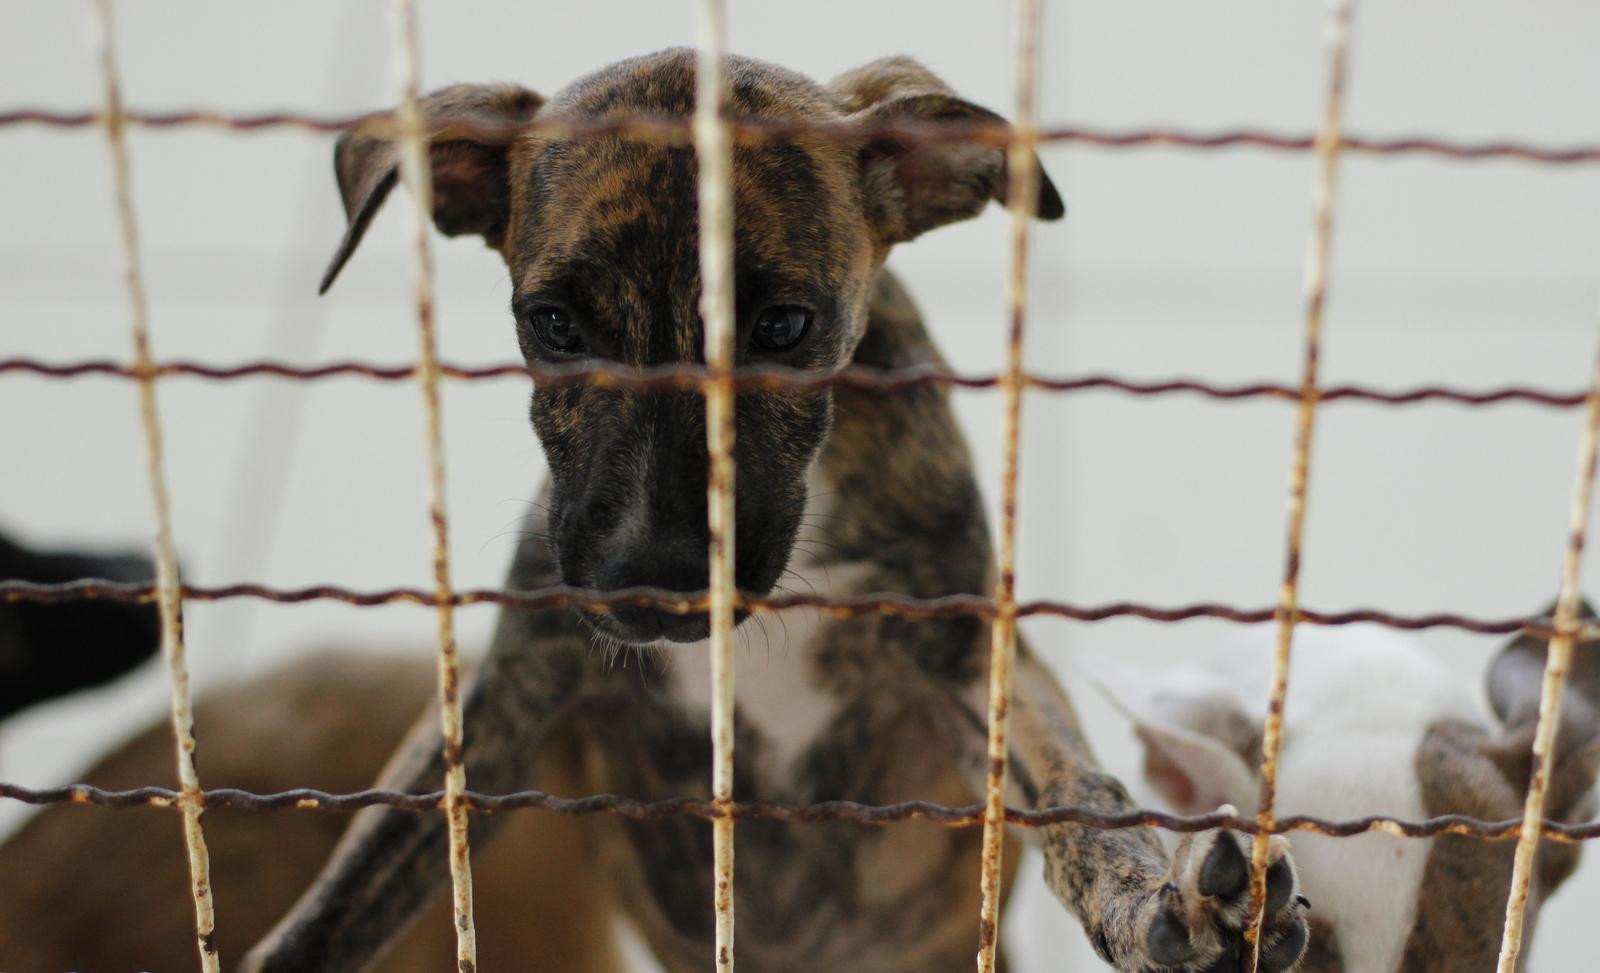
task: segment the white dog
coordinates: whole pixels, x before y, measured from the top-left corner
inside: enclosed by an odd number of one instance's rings
[[[1279,774],[1278,812],[1339,820],[1382,814],[1414,821],[1452,812],[1497,821],[1521,816],[1546,643],[1530,636],[1514,639],[1492,660],[1485,681],[1491,715],[1481,705],[1471,683],[1404,635],[1375,627],[1307,628],[1297,631]],[[1312,973],[1438,973],[1494,969],[1510,874],[1513,843],[1452,836],[1420,840],[1375,833],[1344,839],[1297,832],[1292,838],[1303,889],[1313,903],[1311,948],[1299,969]],[[1219,657],[1219,664],[1111,675],[1113,698],[1132,719],[1144,748],[1144,779],[1179,813],[1200,815],[1227,803],[1253,814],[1259,796],[1260,719],[1266,708],[1271,632],[1263,628],[1252,646]],[[1593,789],[1600,760],[1600,642],[1580,646],[1566,697],[1547,810],[1551,820],[1583,821],[1594,813]],[[1542,846],[1528,907],[1530,928],[1540,905],[1576,867],[1580,847],[1546,842]],[[1253,699],[1241,692],[1242,685],[1260,687]]]

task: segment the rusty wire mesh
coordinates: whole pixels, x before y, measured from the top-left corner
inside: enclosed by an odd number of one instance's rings
[[[730,377],[736,360],[734,256],[733,141],[725,121],[725,89],[723,57],[725,12],[722,0],[698,0],[697,11],[699,47],[693,132],[697,172],[698,237],[701,278],[700,312],[704,332],[703,355],[709,372],[703,386],[708,453],[707,518],[709,541],[707,610],[709,619],[711,772],[713,847],[714,968],[721,973],[732,973],[734,966],[735,913],[734,908],[735,855],[733,805],[735,729],[735,702],[733,636],[737,595],[734,576],[736,529],[734,484],[735,390]]]
[[[424,440],[438,635],[437,669],[440,731],[444,761],[449,865],[459,973],[474,973],[477,963],[468,828],[461,677],[454,622],[455,607],[450,572],[438,356],[434,312],[431,230],[433,207],[428,138],[420,104],[418,35],[414,0],[393,0],[390,9],[392,58],[399,98],[397,140],[400,178],[409,190],[408,220],[413,249],[415,301],[421,352],[415,374],[424,399]]]
[[[1029,224],[1035,213],[1039,176],[1034,161],[1034,140],[1040,0],[1018,0],[1016,7],[1017,52],[1016,69],[1015,137],[1008,145],[1006,163],[1009,178],[1006,205],[1011,209],[1010,264],[1007,286],[1009,317],[1006,368],[999,383],[1002,394],[1000,513],[994,607],[991,629],[984,807],[981,854],[977,973],[994,973],[998,948],[1006,790],[1010,761],[1008,737],[1011,680],[1017,649],[1016,555],[1021,416],[1023,393],[1023,347],[1026,318]]]
[[[1600,822],[1578,825],[1542,820],[1545,787],[1565,674],[1576,642],[1600,634],[1578,620],[1578,574],[1600,441],[1600,361],[1591,390],[1325,387],[1316,378],[1330,252],[1335,178],[1342,154],[1427,155],[1456,160],[1509,159],[1554,166],[1600,163],[1600,144],[1557,147],[1498,141],[1364,137],[1343,133],[1338,118],[1353,0],[1329,0],[1328,79],[1321,122],[1314,136],[1239,130],[1210,133],[1157,129],[1122,132],[1034,125],[1033,106],[1039,0],[1018,0],[1018,97],[1012,126],[967,122],[779,123],[730,120],[720,111],[721,2],[703,0],[699,102],[694,118],[627,117],[594,122],[537,120],[521,125],[453,125],[450,130],[506,140],[527,129],[693,144],[700,157],[706,366],[455,366],[439,361],[434,330],[429,240],[428,131],[418,113],[417,41],[412,0],[392,2],[393,52],[400,106],[388,132],[400,146],[402,174],[413,194],[416,307],[422,351],[416,364],[157,361],[151,356],[123,129],[205,126],[241,133],[281,128],[332,134],[365,119],[284,112],[229,114],[205,110],[128,111],[121,104],[109,0],[96,0],[106,101],[102,109],[73,112],[20,108],[0,111],[0,126],[102,127],[110,140],[135,351],[133,362],[0,359],[0,372],[60,379],[99,374],[133,380],[139,387],[156,524],[158,580],[153,586],[86,579],[62,584],[0,581],[0,602],[54,603],[93,598],[159,604],[169,669],[180,787],[110,791],[83,785],[37,789],[0,782],[0,798],[26,803],[172,807],[183,814],[203,968],[218,970],[201,813],[206,808],[355,810],[372,806],[448,814],[459,968],[475,969],[466,816],[534,808],[567,815],[606,813],[641,820],[686,814],[714,824],[717,969],[733,970],[733,822],[748,817],[788,822],[849,821],[871,826],[914,819],[985,829],[979,973],[994,968],[1000,826],[1153,827],[1188,833],[1225,826],[1253,836],[1251,943],[1259,932],[1268,842],[1296,830],[1338,837],[1377,832],[1416,839],[1448,834],[1518,842],[1500,957],[1501,973],[1516,966],[1533,851],[1541,839],[1567,843],[1600,838]],[[886,134],[905,141],[970,141],[1004,147],[1019,173],[1037,144],[1076,144],[1122,149],[1151,145],[1206,150],[1242,147],[1317,154],[1301,384],[1222,385],[1195,380],[1145,381],[1110,375],[1046,376],[1026,372],[1022,356],[1029,178],[1014,179],[1009,352],[1004,372],[977,376],[930,367],[880,370],[851,367],[827,376],[781,368],[735,368],[731,340],[729,148],[733,141],[779,140],[814,131],[847,139]],[[1284,583],[1275,607],[1247,608],[1209,603],[1167,607],[1131,602],[1094,606],[1016,599],[1014,560],[1020,408],[1026,390],[1066,393],[1110,391],[1139,396],[1190,394],[1218,400],[1265,399],[1295,404],[1299,421],[1291,465]],[[927,385],[999,390],[1004,397],[999,573],[994,595],[923,599],[884,592],[845,599],[813,596],[759,597],[735,591],[732,582],[732,402],[735,391],[834,386],[891,390]],[[1339,401],[1393,406],[1440,401],[1472,408],[1515,402],[1560,409],[1587,407],[1557,609],[1552,618],[1481,618],[1451,613],[1408,615],[1374,609],[1328,612],[1303,608],[1297,594],[1315,408]],[[381,381],[416,380],[423,394],[429,501],[434,543],[434,588],[359,591],[333,585],[288,589],[249,583],[211,587],[183,585],[176,578],[154,385],[167,378],[316,380],[342,376]],[[693,595],[648,588],[603,592],[557,587],[534,591],[458,590],[450,584],[439,402],[440,379],[481,380],[520,375],[539,383],[699,391],[708,399],[711,544],[710,590]],[[1147,810],[1110,814],[1069,806],[1022,809],[1005,806],[1005,717],[1017,619],[1053,616],[1083,622],[1132,617],[1168,624],[1199,618],[1279,626],[1271,695],[1264,728],[1262,800],[1259,813],[1182,816]],[[959,807],[912,800],[878,807],[840,800],[804,806],[733,799],[731,628],[736,608],[760,615],[801,606],[835,618],[878,613],[915,620],[971,615],[992,624],[988,782],[983,802]],[[1294,628],[1301,624],[1337,626],[1361,621],[1406,630],[1445,628],[1484,634],[1529,633],[1552,639],[1534,745],[1535,767],[1522,818],[1495,822],[1452,814],[1414,822],[1383,815],[1340,821],[1274,813],[1275,770]],[[288,604],[327,599],[361,607],[400,603],[431,607],[438,615],[441,726],[447,770],[443,790],[422,794],[373,789],[342,795],[308,788],[270,794],[201,787],[193,765],[192,709],[181,634],[181,604],[248,597]],[[462,759],[460,691],[453,610],[481,603],[519,609],[651,607],[679,614],[708,612],[712,618],[714,779],[711,798],[645,801],[614,793],[564,799],[535,790],[489,795],[468,790]]]
[[[182,789],[173,803],[181,812],[191,896],[194,904],[197,948],[204,973],[220,973],[220,958],[214,941],[215,913],[209,873],[209,853],[201,821],[204,805],[195,757],[194,711],[183,632],[181,592],[163,453],[163,439],[151,360],[149,312],[140,254],[130,166],[124,133],[122,99],[111,0],[96,0],[93,10],[105,102],[102,118],[111,155],[113,191],[128,299],[141,422],[145,443],[146,471],[152,498],[157,579],[156,592],[163,654],[167,663],[170,689],[170,718],[174,739],[177,775]]]
[[[1314,149],[1315,136],[1242,129],[1205,133],[1168,129],[1145,129],[1120,132],[1086,127],[1043,127],[1031,139],[1038,144],[1081,144],[1114,149],[1159,146],[1208,150],[1241,147],[1297,152]],[[1430,155],[1459,160],[1511,159],[1553,165],[1600,163],[1600,145],[1548,146],[1505,140],[1475,142],[1426,137],[1383,138],[1344,134],[1340,142],[1341,151],[1379,155]],[[844,138],[886,134],[917,141],[954,140],[1007,144],[1014,138],[1011,128],[984,122],[889,120],[879,122],[801,123],[740,120],[727,123],[739,139],[780,139],[803,133],[822,133]],[[153,129],[205,127],[245,133],[287,128],[316,133],[339,133],[367,116],[322,116],[301,112],[231,113],[206,110],[178,110],[165,112],[130,111],[123,114],[125,123]],[[623,117],[600,120],[535,120],[515,126],[489,123],[457,123],[450,130],[503,137],[522,131],[543,131],[564,135],[624,135],[643,140],[688,142],[691,124],[684,118]],[[80,128],[103,124],[102,113],[91,111],[71,112],[37,108],[0,110],[0,127],[34,125],[56,128]]]
[[[1347,63],[1349,26],[1355,0],[1333,0],[1326,25],[1327,75],[1320,123],[1314,145],[1316,155],[1311,232],[1307,249],[1301,392],[1297,401],[1295,436],[1290,460],[1285,554],[1267,712],[1263,722],[1260,797],[1256,818],[1259,826],[1251,841],[1250,872],[1251,916],[1245,934],[1244,970],[1253,973],[1259,964],[1261,931],[1266,917],[1267,877],[1273,847],[1278,765],[1282,744],[1285,704],[1297,617],[1313,435],[1315,428],[1322,331],[1327,297]]]

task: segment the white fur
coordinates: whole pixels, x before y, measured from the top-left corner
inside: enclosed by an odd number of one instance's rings
[[[757,729],[763,742],[760,768],[765,779],[785,779],[787,768],[835,718],[840,702],[817,686],[811,662],[823,619],[815,609],[798,608],[748,619],[735,633],[735,699],[740,721]],[[671,692],[693,712],[709,712],[710,670],[708,642],[671,644]],[[855,593],[851,584],[863,575],[861,568],[846,566],[823,569],[803,558],[782,583],[791,593],[837,597]]]
[[[1280,775],[1281,811],[1339,819],[1382,813],[1413,820],[1427,817],[1415,768],[1416,753],[1428,725],[1444,718],[1480,720],[1474,698],[1464,681],[1406,637],[1378,628],[1347,632],[1307,629],[1297,632]],[[1398,968],[1416,914],[1423,875],[1433,841],[1374,834],[1340,839],[1297,833],[1292,840],[1306,893],[1320,913],[1331,920],[1348,970],[1392,971]]]
[[[1414,820],[1426,817],[1414,760],[1427,725],[1446,717],[1484,724],[1470,684],[1405,636],[1373,626],[1326,629],[1304,626],[1296,632],[1279,772],[1278,815],[1309,814],[1335,820],[1383,814]],[[1290,838],[1302,885],[1317,914],[1331,923],[1348,971],[1390,973],[1397,969],[1415,916],[1422,878],[1432,842],[1377,834],[1338,839],[1297,832]],[[1170,670],[1148,681],[1139,695],[1165,694],[1193,698],[1215,692],[1217,685],[1232,686],[1240,711],[1256,721],[1265,713],[1273,633],[1267,627],[1252,633],[1249,646],[1227,654],[1205,671]],[[1162,713],[1137,705],[1140,716],[1159,720]],[[1116,679],[1127,686],[1127,672]]]

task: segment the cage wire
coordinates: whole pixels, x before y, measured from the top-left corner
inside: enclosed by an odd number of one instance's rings
[[[355,810],[373,806],[446,814],[459,968],[476,969],[467,816],[535,808],[562,814],[610,813],[637,820],[688,815],[713,824],[715,969],[731,973],[734,959],[733,830],[738,819],[759,818],[794,823],[829,820],[873,825],[915,819],[983,829],[978,970],[993,973],[999,920],[1001,835],[1005,826],[1152,827],[1187,833],[1226,827],[1251,835],[1252,919],[1245,933],[1247,970],[1255,968],[1271,839],[1297,830],[1342,837],[1377,831],[1412,839],[1451,834],[1517,842],[1498,962],[1499,973],[1517,967],[1534,853],[1540,841],[1577,842],[1600,837],[1600,821],[1576,826],[1542,819],[1562,692],[1576,643],[1600,632],[1579,619],[1579,570],[1600,443],[1600,359],[1587,392],[1512,387],[1480,391],[1440,386],[1395,390],[1317,382],[1339,164],[1344,153],[1425,154],[1454,160],[1516,159],[1544,165],[1600,164],[1600,144],[1566,147],[1424,138],[1370,139],[1344,133],[1341,121],[1353,0],[1329,0],[1325,33],[1326,81],[1319,124],[1312,137],[1243,130],[1204,134],[1162,129],[1122,132],[1035,125],[1040,0],[1017,0],[1016,101],[1011,125],[965,122],[761,123],[728,119],[722,112],[723,0],[699,0],[698,96],[693,118],[630,117],[593,122],[536,120],[521,126],[575,137],[609,135],[694,146],[699,162],[700,253],[706,364],[633,369],[617,365],[460,367],[439,361],[433,311],[428,130],[420,113],[415,0],[391,0],[391,51],[399,108],[385,125],[399,147],[401,177],[410,190],[414,298],[420,348],[416,364],[393,366],[347,360],[309,367],[263,360],[230,366],[153,358],[125,129],[207,126],[238,133],[285,127],[319,134],[341,131],[360,120],[295,113],[138,112],[123,106],[110,0],[92,0],[105,104],[95,111],[3,110],[0,126],[102,127],[108,142],[133,345],[133,362],[0,359],[0,374],[117,376],[136,382],[153,507],[157,576],[154,586],[89,579],[59,584],[0,581],[0,600],[48,603],[94,598],[159,605],[180,787],[111,791],[83,785],[38,789],[0,782],[0,797],[35,805],[66,803],[173,808],[182,814],[202,970],[219,971],[202,814],[206,808]],[[1159,145],[1209,151],[1234,146],[1316,154],[1304,303],[1302,370],[1300,384],[1221,385],[1191,380],[1150,382],[1109,375],[1046,377],[1024,369],[1028,225],[1036,177],[1031,153],[1051,142],[1117,148]],[[844,370],[823,376],[785,368],[736,368],[733,351],[731,145],[810,133],[990,143],[1009,153],[1011,219],[1007,366],[998,374],[972,375],[931,367]],[[1015,552],[1021,407],[1025,391],[1069,393],[1096,389],[1146,396],[1190,394],[1216,399],[1275,399],[1296,403],[1298,419],[1290,463],[1284,570],[1276,606],[1252,609],[1213,603],[1166,607],[1134,602],[1095,606],[1016,598]],[[739,391],[833,386],[892,390],[924,385],[999,389],[1003,398],[998,576],[993,593],[925,599],[887,593],[847,598],[746,596],[733,586],[733,400]],[[1344,400],[1396,406],[1436,400],[1473,408],[1516,401],[1558,409],[1586,408],[1556,610],[1552,617],[1491,619],[1450,613],[1407,615],[1372,609],[1321,613],[1299,602],[1310,453],[1318,406]],[[326,584],[288,590],[250,583],[208,587],[181,584],[177,574],[156,397],[157,380],[179,377],[224,381],[266,376],[305,382],[350,374],[376,381],[416,381],[422,394],[434,586],[363,591]],[[692,596],[649,587],[600,592],[558,587],[533,591],[459,590],[451,585],[439,397],[441,380],[476,380],[522,374],[537,383],[701,392],[708,406],[709,590]],[[1037,615],[1089,622],[1129,616],[1166,624],[1200,617],[1278,626],[1270,695],[1263,727],[1261,800],[1257,814],[1174,815],[1151,810],[1109,814],[1069,805],[1026,809],[1005,806],[1007,709],[1018,619]],[[836,618],[878,613],[911,620],[972,616],[991,624],[987,782],[980,804],[951,806],[916,800],[876,806],[840,800],[802,806],[733,799],[733,620],[736,609],[763,615],[802,606]],[[1529,633],[1550,639],[1523,816],[1503,822],[1448,815],[1413,822],[1382,814],[1342,821],[1276,813],[1276,772],[1295,627],[1361,622],[1405,630],[1448,628],[1483,634]],[[182,632],[183,602],[252,598],[287,604],[330,599],[359,607],[410,602],[436,609],[441,742],[447,770],[442,789],[425,795],[373,789],[340,795],[308,788],[269,794],[202,788],[194,763],[193,709]],[[482,603],[517,609],[652,607],[677,614],[707,612],[711,619],[713,781],[709,799],[642,800],[614,793],[563,799],[535,790],[490,795],[469,790],[462,758],[462,711],[453,611]],[[465,127],[506,135],[506,127],[479,123]]]

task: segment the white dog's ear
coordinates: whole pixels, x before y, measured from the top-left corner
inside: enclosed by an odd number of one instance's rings
[[[1230,685],[1217,674],[1197,667],[1165,671],[1156,685],[1138,686],[1128,673],[1114,679],[1128,688],[1124,692],[1104,687],[1114,704],[1130,718],[1144,749],[1143,776],[1176,812],[1189,815],[1210,813],[1223,804],[1232,804],[1248,813],[1258,802],[1255,764],[1260,754],[1260,732]]]
[[[1223,804],[1250,809],[1257,801],[1256,786],[1250,766],[1240,755],[1218,740],[1184,728],[1156,721],[1137,724],[1136,731],[1145,748],[1143,772],[1146,779],[1178,813],[1189,815],[1206,814]]]
[[[928,230],[978,215],[991,199],[1006,204],[1008,189],[1007,154],[999,145],[953,140],[915,143],[889,136],[869,140],[861,150],[862,179],[869,220],[886,245],[907,241]],[[925,122],[958,121],[1004,126],[1004,120],[995,113],[958,97],[945,83],[915,60],[891,56],[848,72],[831,81],[828,87],[840,98],[852,122]],[[1035,157],[1038,191],[1033,213],[1043,220],[1059,219],[1065,212],[1061,197]]]
[[[1573,820],[1593,813],[1593,791],[1600,768],[1600,639],[1580,642],[1575,648],[1562,703],[1547,802],[1552,818]],[[1486,679],[1490,704],[1506,730],[1497,748],[1503,751],[1501,763],[1519,793],[1526,789],[1531,768],[1530,747],[1537,718],[1549,641],[1542,637],[1524,634],[1507,644],[1489,666]],[[1594,611],[1586,601],[1580,613],[1584,621],[1594,623]]]

